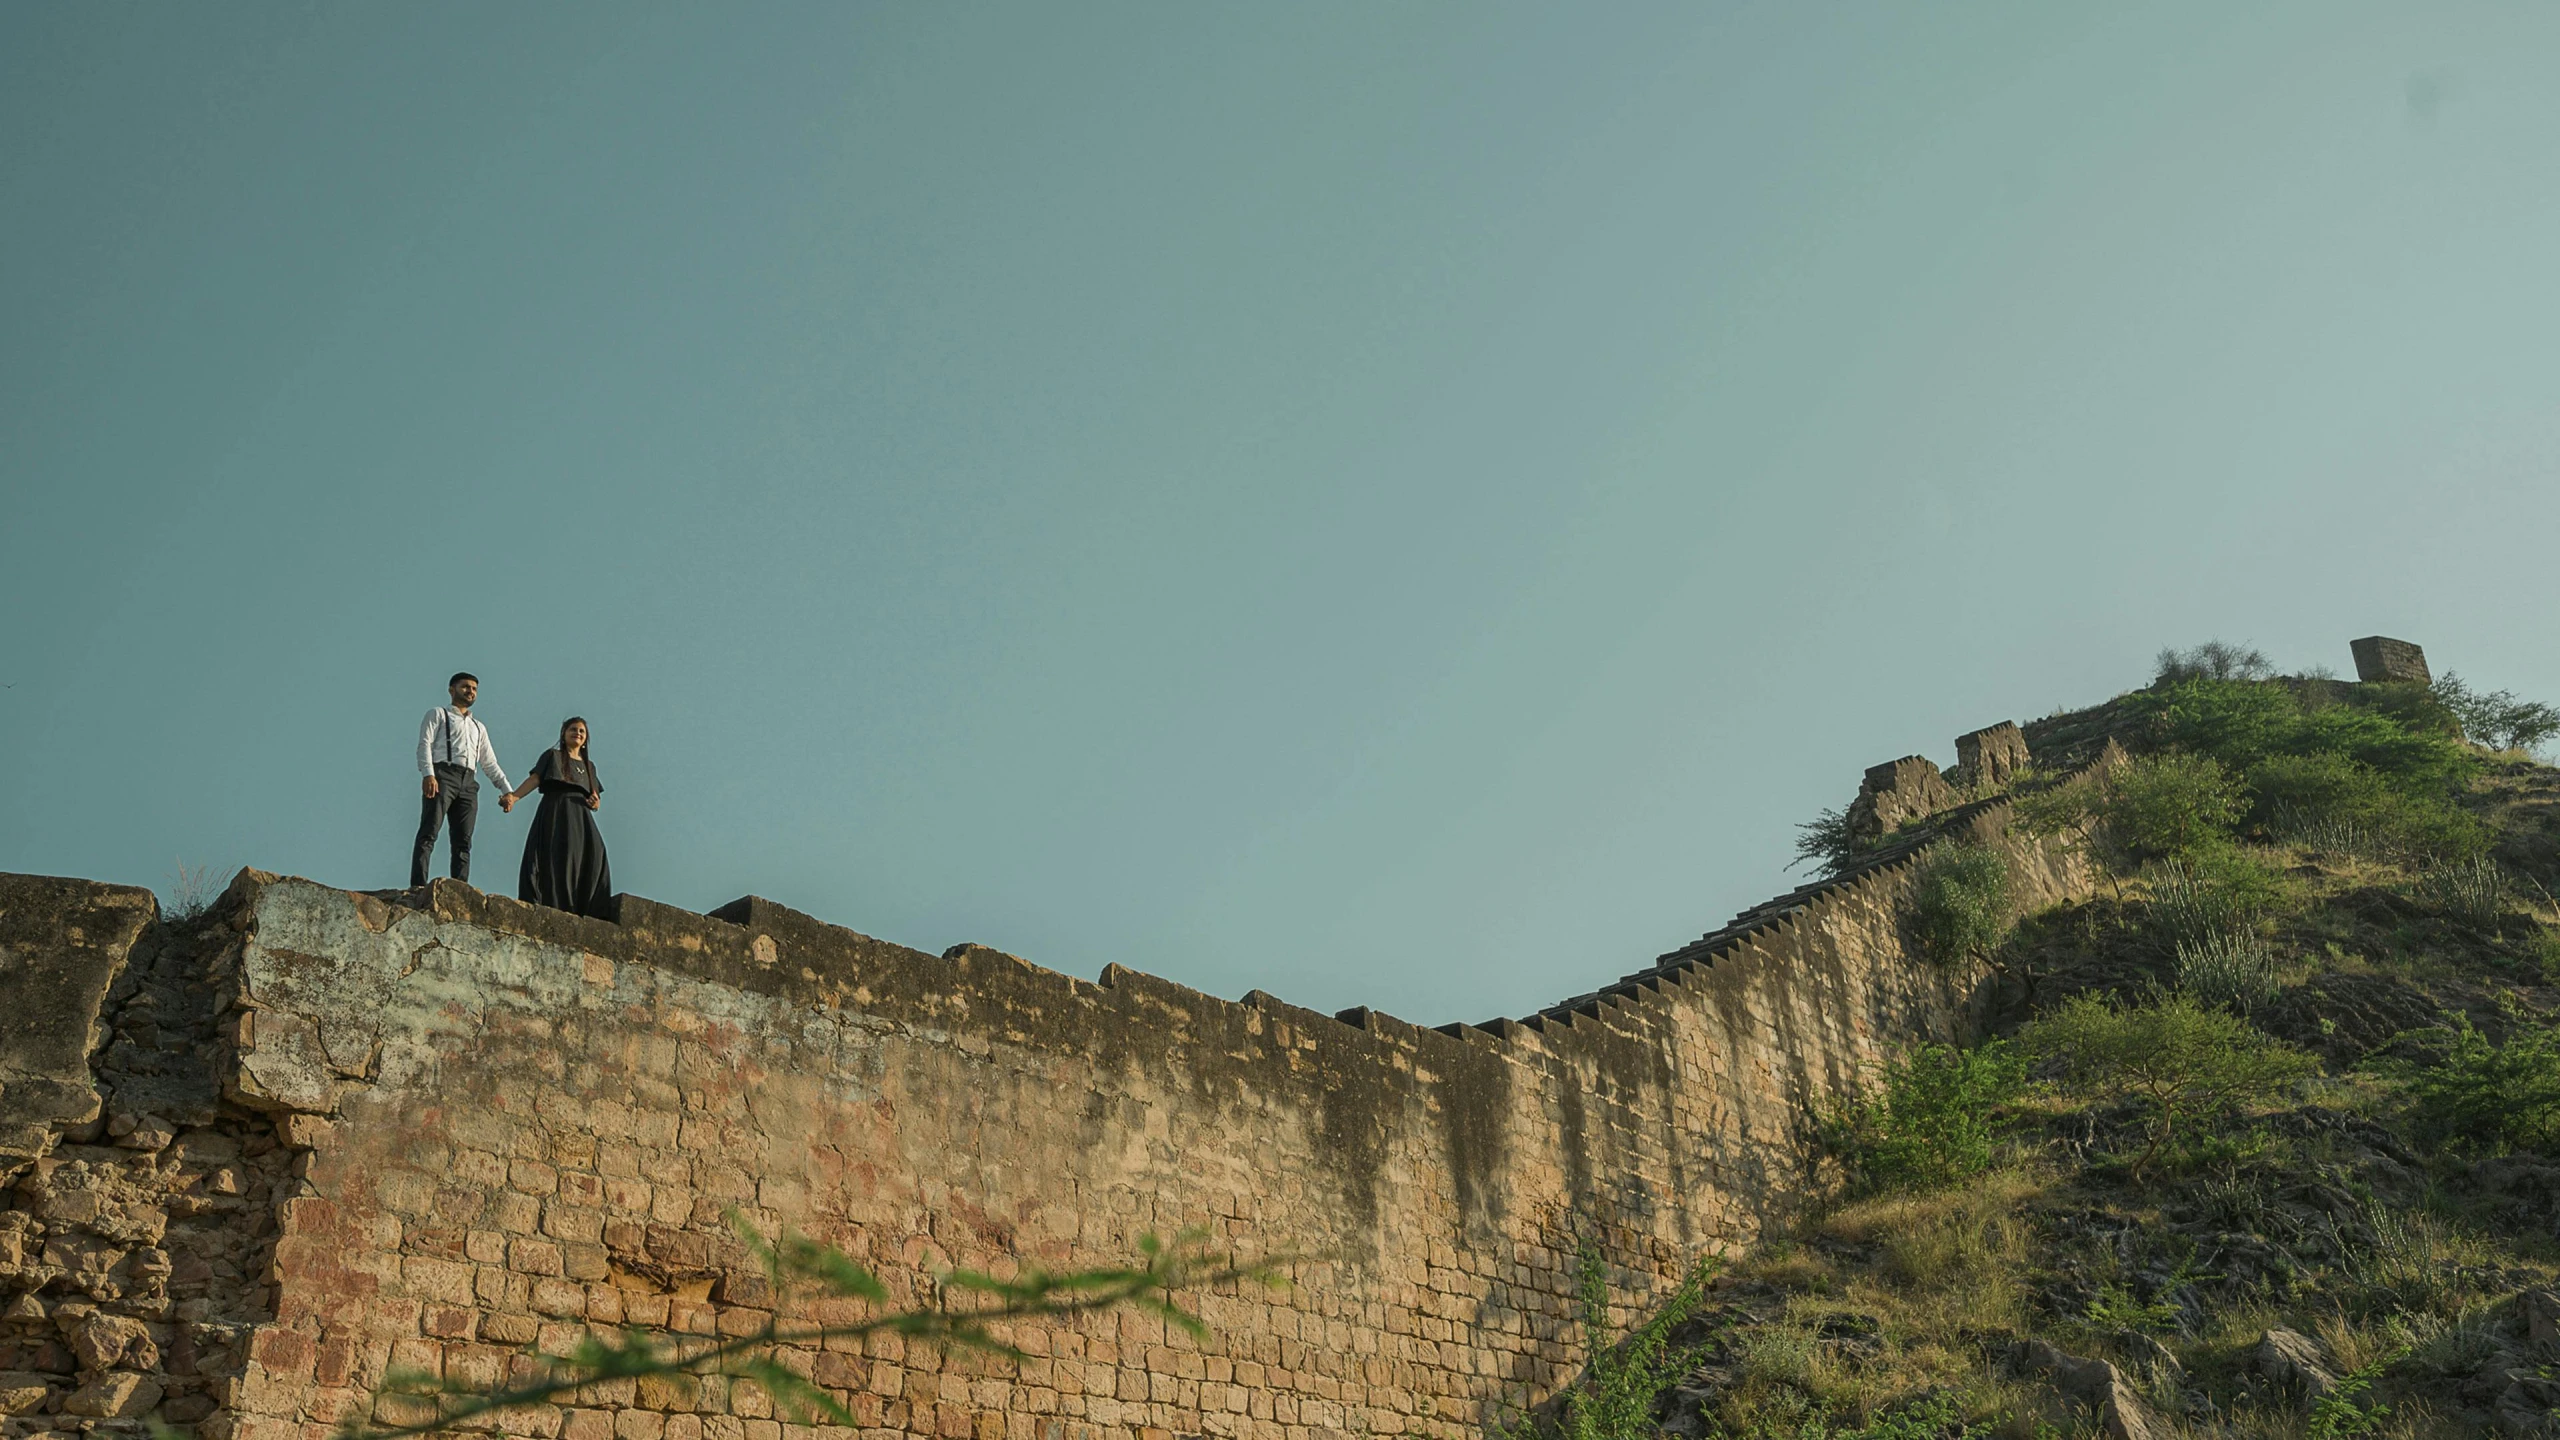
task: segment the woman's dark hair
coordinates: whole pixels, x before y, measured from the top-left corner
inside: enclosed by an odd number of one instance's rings
[[[582,717],[572,716],[562,722],[556,747],[564,764],[570,758],[568,754],[570,727],[588,724]],[[586,748],[583,758],[588,767],[588,789],[595,790],[595,771],[593,765],[591,742]]]

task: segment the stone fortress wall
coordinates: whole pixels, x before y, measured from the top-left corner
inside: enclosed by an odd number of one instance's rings
[[[529,907],[451,883],[378,896],[245,871],[207,917],[167,923],[145,890],[40,877],[0,876],[0,1184],[0,1403],[8,1432],[134,1427],[153,1414],[215,1440],[317,1440],[394,1367],[492,1383],[593,1325],[737,1334],[777,1304],[725,1217],[838,1243],[914,1299],[945,1269],[1123,1262],[1143,1235],[1202,1229],[1248,1254],[1291,1253],[1293,1285],[1198,1296],[1205,1342],[1133,1312],[1022,1331],[1023,1363],[945,1357],[887,1339],[792,1358],[854,1411],[863,1440],[1473,1435],[1570,1378],[1585,1360],[1572,1307],[1576,1242],[1600,1246],[1623,1317],[1659,1297],[1701,1253],[1743,1245],[1805,1193],[1807,1117],[1905,1044],[1960,1035],[1978,1019],[1997,977],[1918,958],[1900,922],[1918,846],[1952,832],[2004,847],[2031,905],[2085,892],[2086,868],[2060,845],[2012,833],[1998,789],[2027,757],[2007,725],[1965,736],[1957,791],[1924,760],[1878,767],[1859,797],[1870,824],[1936,817],[1853,873],[1798,889],[1603,989],[1524,1018],[1424,1029],[1366,1009],[1325,1016],[1258,992],[1230,1002],[1115,966],[1089,984],[979,946],[932,956],[749,898],[702,916],[626,895],[612,924]],[[621,1384],[505,1420],[506,1432],[581,1440],[854,1440],[785,1423],[749,1383]]]

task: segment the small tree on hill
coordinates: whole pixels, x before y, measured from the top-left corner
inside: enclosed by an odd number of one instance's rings
[[[2098,805],[2100,830],[2110,847],[2135,862],[2189,854],[2225,842],[2246,807],[2239,786],[2219,763],[2207,756],[2172,751],[2141,757],[2107,775]]]
[[[2155,664],[2155,685],[2193,679],[2254,681],[2268,678],[2274,670],[2264,653],[2253,647],[2232,644],[2215,639],[2186,650],[2166,647],[2159,652]]]
[[[2520,700],[2511,691],[2482,692],[2475,691],[2450,671],[2433,684],[2434,697],[2457,719],[2466,738],[2493,749],[2534,751],[2560,731],[2560,710],[2545,704]]]
[[[1911,927],[1927,957],[1943,965],[1970,958],[1987,958],[2007,934],[2013,920],[2008,865],[1999,852],[1976,844],[1944,843],[1931,847],[1916,867],[1910,910]]]
[[[2170,1141],[2199,1118],[2232,1105],[2265,1100],[2318,1068],[2311,1056],[2264,1034],[2239,1017],[2180,994],[2129,1007],[2085,993],[2021,1031],[2019,1042],[2031,1055],[2058,1068],[2065,1089],[2091,1098],[2140,1097],[2155,1112],[2150,1141],[2131,1168],[2139,1176]]]
[[[1995,1039],[1972,1049],[1927,1044],[1890,1062],[1875,1092],[1854,1101],[1824,1122],[1824,1141],[1852,1170],[1855,1190],[1868,1194],[1928,1190],[1944,1187],[1985,1170],[1993,1163],[2000,1128],[1999,1109],[2017,1097],[2027,1078],[2025,1060],[2010,1044]]]

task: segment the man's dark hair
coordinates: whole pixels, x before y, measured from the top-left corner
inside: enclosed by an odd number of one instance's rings
[[[477,683],[477,677],[467,672],[457,672],[448,679],[448,689],[467,680]]]

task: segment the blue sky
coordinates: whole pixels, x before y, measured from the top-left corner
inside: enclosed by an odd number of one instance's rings
[[[569,712],[591,719],[620,887],[696,909],[752,892],[928,950],[972,939],[1086,976],[1115,961],[1229,996],[1257,986],[1323,1009],[1365,1003],[1426,1023],[1518,1012],[1617,976],[1780,888],[1794,823],[1850,795],[1862,766],[2139,684],[2155,648],[2222,636],[2344,671],[2352,636],[2395,633],[2476,682],[2560,700],[2548,557],[2560,514],[2560,11],[2530,6],[499,6],[17,6],[0,11],[0,745],[0,867],[171,886],[178,866],[263,866],[354,888],[401,884],[415,811],[413,728],[453,668],[476,670],[502,758],[519,774]],[[482,820],[477,878],[510,892],[524,813]]]

